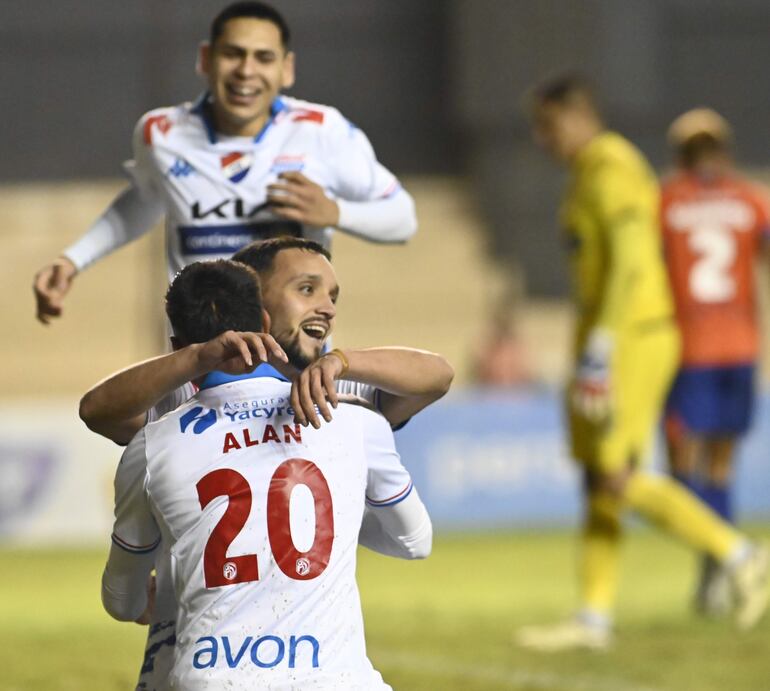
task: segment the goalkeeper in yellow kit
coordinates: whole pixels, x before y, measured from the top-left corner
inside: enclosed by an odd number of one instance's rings
[[[561,212],[571,264],[577,319],[574,341],[574,367],[567,398],[571,451],[585,470],[585,514],[580,555],[580,608],[576,616],[560,624],[522,629],[517,638],[522,645],[543,650],[606,647],[611,642],[612,614],[616,591],[622,515],[629,508],[726,565],[732,575],[736,620],[743,629],[757,623],[767,605],[768,551],[753,544],[672,479],[646,472],[643,467],[647,447],[678,362],[679,341],[661,248],[658,187],[655,175],[641,153],[626,138],[605,129],[589,84],[577,76],[565,76],[541,85],[533,93],[532,111],[535,139],[550,153],[569,166],[571,175]]]

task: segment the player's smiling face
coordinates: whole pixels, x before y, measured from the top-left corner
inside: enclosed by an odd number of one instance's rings
[[[275,257],[272,270],[262,280],[263,303],[271,319],[271,334],[284,349],[292,365],[302,369],[319,357],[325,342],[332,331],[336,314],[336,303],[339,291],[335,272],[330,262],[322,255],[311,251],[295,248],[281,250]]]
[[[213,97],[214,118],[217,130],[224,134],[234,136],[255,136],[261,131],[270,116],[270,106],[281,90],[290,87],[294,81],[294,55],[283,47],[278,27],[271,22],[253,18],[236,18],[227,22],[213,46],[204,45],[201,50],[200,65],[209,82],[209,89]]]

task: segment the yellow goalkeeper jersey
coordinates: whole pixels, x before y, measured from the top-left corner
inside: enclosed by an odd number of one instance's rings
[[[571,177],[561,211],[561,217],[569,250],[578,320],[575,347],[581,350],[588,331],[597,326],[605,327],[620,337],[640,326],[669,318],[673,315],[673,305],[663,259],[659,223],[659,190],[656,176],[642,154],[628,141],[616,133],[607,131],[598,135],[578,154],[571,167]]]

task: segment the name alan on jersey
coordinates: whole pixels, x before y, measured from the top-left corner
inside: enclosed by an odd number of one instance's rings
[[[283,444],[302,443],[300,424],[289,425],[285,424],[281,426],[281,434],[272,424],[266,424],[262,430],[254,430],[244,427],[234,432],[226,432],[223,441],[223,454],[271,442]]]

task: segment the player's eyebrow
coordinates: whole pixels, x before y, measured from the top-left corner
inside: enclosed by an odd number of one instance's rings
[[[273,57],[278,54],[276,50],[272,48],[251,48],[236,43],[222,42],[218,50],[226,50],[238,52],[240,54],[247,54],[252,53],[255,55],[263,57]]]

